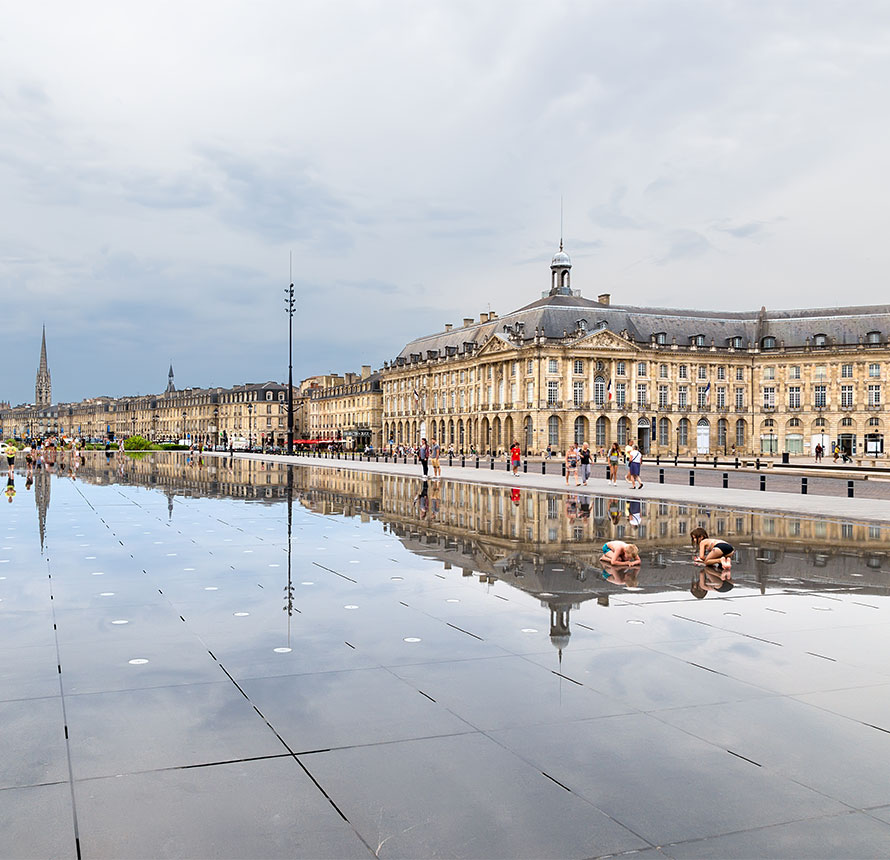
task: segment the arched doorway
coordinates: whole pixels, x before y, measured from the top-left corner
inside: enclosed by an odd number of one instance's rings
[[[658,442],[659,446],[669,447],[670,443],[670,422],[668,418],[663,417],[658,420]]]
[[[532,453],[534,445],[534,433],[533,422],[531,416],[527,416],[524,423],[525,447],[527,454]]]
[[[688,447],[688,439],[690,423],[688,419],[684,417],[678,422],[677,431],[677,449]]]
[[[499,417],[495,417],[492,423],[492,449],[495,453],[500,449],[502,444],[501,426],[501,420]]]
[[[595,426],[595,443],[598,448],[600,447],[605,448],[608,444],[608,435],[609,431],[608,426],[608,419],[604,416],[600,416],[596,419]]]
[[[574,420],[574,442],[577,446],[583,444],[587,439],[587,418],[580,416]]]
[[[726,454],[727,442],[728,422],[723,418],[719,418],[717,424],[717,444],[718,450],[722,449],[724,454]]]
[[[504,419],[503,426],[503,444],[505,448],[511,446],[514,439],[513,421],[512,417],[509,416]]]
[[[480,436],[478,442],[479,448],[482,450],[489,450],[491,442],[489,419],[486,417],[482,419],[480,427]]]
[[[638,448],[642,454],[649,454],[650,450],[650,423],[648,419],[644,418],[638,419],[637,430]]]
[[[710,425],[708,419],[702,418],[697,422],[697,454],[710,454]]]
[[[560,421],[558,416],[553,415],[548,420],[548,443],[553,449],[558,450],[560,442]]]
[[[454,426],[454,421],[449,419],[448,428],[448,444],[453,446],[455,441]]]
[[[465,441],[465,431],[463,419],[459,419],[458,424],[458,446],[460,451],[464,451]]]
[[[627,444],[629,436],[629,426],[630,424],[629,419],[625,416],[621,416],[618,421],[617,426],[617,441],[620,446],[624,446]]]
[[[744,450],[746,443],[746,423],[744,419],[738,419],[736,424],[735,445],[738,452]]]

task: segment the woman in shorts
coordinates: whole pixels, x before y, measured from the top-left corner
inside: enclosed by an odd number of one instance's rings
[[[600,559],[600,563],[616,566],[624,566],[637,565],[641,563],[638,547],[634,544],[627,543],[619,540],[614,540],[604,543],[602,547],[603,553]]]
[[[573,475],[577,486],[579,483],[577,472],[578,464],[578,452],[575,445],[570,445],[566,454],[566,484],[568,484],[570,475]]]
[[[617,486],[617,479],[619,463],[621,455],[620,449],[617,442],[613,442],[613,443],[608,456],[608,460],[610,472],[610,480],[612,484]]]

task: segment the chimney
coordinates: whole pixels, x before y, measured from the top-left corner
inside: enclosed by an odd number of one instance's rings
[[[479,320],[481,324],[482,323],[488,322],[489,318],[489,314],[484,312],[480,314]]]
[[[498,314],[496,312],[492,311],[490,312],[489,313],[489,322],[498,318]]]
[[[363,380],[368,378],[371,374],[371,366],[363,365],[361,369],[361,379]]]
[[[452,325],[451,323],[446,323],[445,326],[445,330],[446,332],[450,332],[451,331],[453,326]]]
[[[605,305],[610,305],[610,293],[604,293],[599,295],[597,300],[600,304]]]
[[[471,326],[474,322],[474,318],[464,318],[463,321],[463,327],[467,327]]]

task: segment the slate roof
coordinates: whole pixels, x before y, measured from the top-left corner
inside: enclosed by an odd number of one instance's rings
[[[523,341],[530,341],[539,329],[548,339],[558,339],[575,330],[578,320],[585,320],[589,332],[604,327],[616,333],[627,332],[630,339],[640,344],[649,344],[653,334],[665,332],[667,344],[689,345],[693,336],[704,335],[705,346],[728,347],[730,338],[741,337],[743,345],[759,344],[763,337],[772,336],[789,348],[802,347],[818,333],[842,345],[855,345],[870,331],[879,331],[883,343],[890,335],[890,305],[735,312],[644,307],[601,303],[578,296],[546,296],[510,313],[487,322],[478,322],[411,340],[397,355],[410,361],[411,354],[419,354],[425,359],[429,350],[444,356],[447,347],[462,353],[467,343],[480,347],[493,335],[509,336],[504,329],[524,322]]]

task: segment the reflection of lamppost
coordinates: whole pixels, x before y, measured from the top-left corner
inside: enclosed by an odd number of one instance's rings
[[[136,414],[134,409],[131,416],[132,420],[132,431],[131,436],[135,436],[136,434]]]
[[[285,594],[285,604],[283,608],[287,613],[287,646],[286,651],[290,651],[291,618],[294,610],[293,603],[294,591],[292,581],[292,517],[293,495],[293,467],[288,464],[287,469],[287,583],[284,590]]]
[[[293,455],[294,417],[293,398],[292,363],[292,321],[295,310],[294,287],[293,281],[285,291],[286,297],[286,310],[289,320],[289,362],[288,385],[287,416],[287,454]],[[291,272],[291,282],[292,280],[292,270]]]
[[[155,412],[152,419],[153,423],[152,429],[153,441],[157,441],[157,427],[159,419],[159,413]]]
[[[249,451],[253,446],[252,437],[252,420],[253,404],[248,402],[248,447]]]

